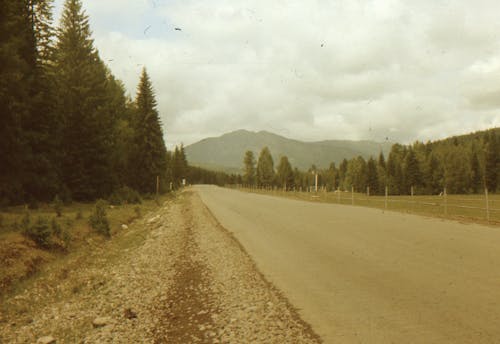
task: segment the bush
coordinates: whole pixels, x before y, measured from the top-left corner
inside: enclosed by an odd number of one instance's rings
[[[56,218],[52,218],[51,227],[52,232],[56,237],[60,238],[62,232],[62,228],[61,227],[57,221]]]
[[[48,220],[42,217],[38,217],[37,221],[32,225],[28,224],[27,226],[23,228],[22,234],[35,242],[39,247],[47,248],[51,246],[51,231]]]
[[[131,204],[139,204],[142,202],[140,196],[138,192],[126,186],[122,187],[122,188],[115,190],[108,200],[110,204],[114,205]]]
[[[79,220],[83,218],[83,215],[81,210],[78,210],[75,217],[76,220]]]
[[[29,230],[31,222],[30,214],[27,210],[21,220],[21,224],[20,226],[23,231],[25,231]],[[17,222],[16,225],[17,227]]]
[[[107,218],[106,210],[107,203],[103,200],[98,200],[95,205],[93,212],[89,218],[89,223],[91,227],[99,233],[107,237],[111,236],[110,235],[110,229],[109,222]]]
[[[61,199],[60,199],[58,195],[56,195],[53,202],[53,206],[54,210],[56,213],[57,217],[61,217],[62,213],[63,203]]]

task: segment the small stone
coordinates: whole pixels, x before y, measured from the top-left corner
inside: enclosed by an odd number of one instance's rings
[[[98,317],[94,319],[92,323],[95,328],[102,327],[107,325],[112,321],[110,317]]]
[[[44,336],[39,338],[36,343],[39,344],[52,344],[56,343],[56,339],[54,337],[50,336]]]
[[[125,230],[129,228],[128,227],[126,224],[122,224],[121,227],[124,231]]]
[[[126,310],[125,308],[124,314],[125,318],[129,319],[133,319],[137,318],[137,315],[132,309],[128,308]]]

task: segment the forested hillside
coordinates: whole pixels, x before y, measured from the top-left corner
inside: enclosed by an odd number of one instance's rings
[[[171,183],[179,183],[180,175],[187,167],[184,151],[167,152],[152,84],[146,69],[142,71],[135,99],[127,96],[124,86],[113,74],[100,57],[94,44],[88,18],[80,0],[67,0],[58,28],[52,22],[52,0],[21,0],[0,2],[0,203],[4,205],[53,200],[56,194],[66,201],[73,199],[87,201],[109,196],[112,192],[126,185],[142,193],[155,193],[157,175],[164,190]]]
[[[248,151],[242,159],[244,168],[243,182],[248,185],[255,185],[263,187],[277,186],[289,189],[294,188],[305,189],[315,185],[315,174],[318,174],[318,185],[329,189],[353,190],[366,193],[368,186],[371,194],[383,194],[387,185],[389,194],[400,195],[410,194],[413,188],[414,194],[440,194],[446,187],[447,193],[462,194],[484,192],[485,187],[491,192],[498,192],[500,188],[500,127],[490,130],[478,132],[472,134],[453,137],[443,140],[425,143],[419,142],[409,145],[394,144],[386,158],[382,152],[377,156],[366,159],[360,156],[348,160],[344,159],[338,166],[333,161],[327,169],[320,169],[313,165],[305,172],[293,167],[286,156],[282,156],[276,169],[269,149],[264,146],[257,161],[252,151]]]

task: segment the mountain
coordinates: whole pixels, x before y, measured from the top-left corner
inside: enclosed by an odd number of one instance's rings
[[[293,167],[297,167],[302,170],[306,170],[313,164],[321,168],[327,168],[332,161],[338,165],[344,158],[350,159],[359,155],[365,158],[377,157],[382,150],[386,156],[393,143],[381,143],[370,141],[331,140],[315,142],[305,142],[291,139],[265,131],[254,132],[245,130],[239,130],[217,137],[207,138],[185,147],[187,158],[190,164],[214,170],[219,170],[235,172],[242,169],[244,153],[248,150],[252,150],[257,158],[264,145],[270,148],[276,166],[281,156],[286,155]]]

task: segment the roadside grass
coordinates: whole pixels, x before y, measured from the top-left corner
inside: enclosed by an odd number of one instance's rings
[[[145,239],[145,234],[140,231],[132,231],[122,226],[133,227],[138,219],[157,209],[167,201],[174,198],[176,194],[167,194],[161,196],[157,199],[143,200],[141,204],[130,204],[115,206],[107,206],[106,211],[111,230],[111,239],[105,238],[90,227],[88,220],[93,210],[94,203],[75,203],[63,207],[61,217],[57,217],[54,208],[49,205],[41,205],[38,209],[32,210],[27,210],[23,207],[13,207],[1,210],[0,237],[0,301],[5,298],[27,287],[47,270],[60,271],[58,278],[64,279],[72,269],[76,269],[87,262],[90,256],[97,250],[108,247],[107,259],[117,258],[120,252],[140,244]],[[70,234],[70,240],[68,246],[64,249],[57,248],[41,249],[31,240],[22,235],[21,222],[27,211],[28,211],[33,222],[39,215],[55,221]],[[79,288],[79,282],[75,281],[75,291]]]
[[[433,195],[397,196],[390,195],[387,199],[387,208],[385,196],[368,196],[365,194],[345,192],[327,192],[323,191],[313,192],[306,192],[275,190],[267,190],[244,188],[239,188],[238,190],[254,193],[277,196],[306,201],[360,206],[376,208],[389,211],[395,211],[453,220],[470,223],[489,224],[489,225],[500,226],[500,194],[491,194],[488,196],[489,210],[489,221],[487,220],[486,199],[484,194],[464,195],[449,195],[445,196]]]

